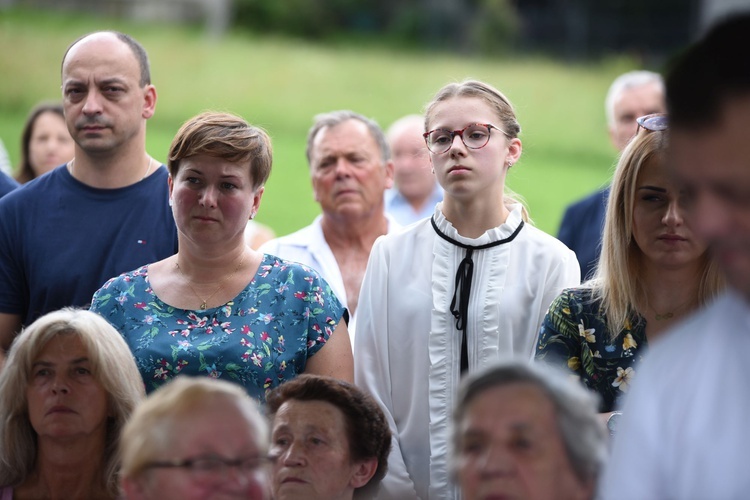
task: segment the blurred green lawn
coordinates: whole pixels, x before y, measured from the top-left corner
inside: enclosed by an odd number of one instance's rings
[[[442,84],[470,77],[487,81],[504,91],[514,104],[522,127],[523,158],[511,171],[507,184],[526,199],[536,226],[555,235],[564,206],[607,182],[616,156],[607,139],[603,102],[608,85],[618,74],[634,68],[634,62],[624,57],[586,64],[569,64],[540,57],[524,58],[486,59],[388,49],[360,42],[320,45],[288,39],[233,33],[221,40],[208,39],[199,29],[165,24],[128,23],[86,16],[12,9],[0,12],[0,135],[14,163],[18,161],[20,134],[28,109],[41,99],[60,99],[60,60],[67,45],[83,33],[101,29],[118,29],[134,35],[148,50],[152,66],[152,79],[158,91],[157,113],[148,124],[148,150],[155,157],[164,161],[171,139],[181,123],[203,109],[229,110],[268,130],[274,142],[274,166],[257,220],[271,225],[278,234],[286,234],[309,223],[320,210],[312,197],[304,151],[307,131],[316,113],[348,108],[376,119],[384,128],[401,115],[419,113]]]

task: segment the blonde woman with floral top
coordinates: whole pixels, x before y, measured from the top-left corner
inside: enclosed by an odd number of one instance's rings
[[[709,258],[706,244],[695,236],[686,213],[687,196],[669,175],[664,161],[667,144],[667,116],[660,114],[638,118],[639,131],[623,152],[617,166],[609,198],[599,267],[594,279],[577,288],[566,289],[552,304],[543,322],[536,351],[536,359],[567,368],[576,374],[587,387],[599,394],[602,400],[600,411],[608,414],[617,408],[619,399],[626,393],[638,369],[638,363],[650,342],[669,327],[714,297],[722,286],[716,267]]]

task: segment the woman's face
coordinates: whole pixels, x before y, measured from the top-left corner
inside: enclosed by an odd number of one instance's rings
[[[678,269],[697,264],[707,249],[707,245],[694,234],[689,221],[685,216],[685,195],[667,172],[662,156],[653,156],[642,166],[637,178],[633,208],[633,237],[647,263],[665,269]]]
[[[169,181],[173,213],[180,236],[201,244],[221,244],[236,237],[242,240],[249,217],[259,209],[263,188],[253,189],[249,166],[203,155],[183,158],[176,176]]]
[[[27,396],[29,419],[40,440],[76,437],[105,439],[108,414],[108,396],[101,384],[92,374],[92,367],[87,350],[79,336],[66,334],[56,336],[48,342],[33,362],[26,392]]]
[[[74,157],[74,144],[63,118],[55,112],[47,111],[37,117],[33,125],[29,145],[29,161],[35,176],[39,176],[68,161]]]
[[[376,471],[365,462],[353,462],[350,457],[345,417],[337,407],[324,401],[309,401],[289,400],[281,405],[274,418],[271,441],[270,456],[274,463],[272,483],[275,500],[305,499],[310,500],[328,500],[351,499],[355,489],[365,485]]]
[[[521,155],[521,142],[517,139],[508,139],[501,131],[491,129],[489,141],[485,146],[479,149],[468,149],[458,135],[454,137],[450,150],[441,154],[430,153],[430,158],[438,181],[445,191],[446,195],[459,199],[475,199],[480,196],[490,199],[502,199],[509,160],[514,164]],[[460,130],[472,124],[491,124],[502,130],[504,125],[493,110],[483,99],[472,97],[453,97],[434,106],[429,122],[429,130],[442,129],[450,131]]]
[[[480,500],[494,498],[541,500],[564,499],[579,500],[592,498],[593,485],[581,481],[575,473],[559,431],[554,403],[537,387],[526,383],[513,383],[487,389],[477,396],[467,405],[464,417],[457,429],[459,444],[456,450],[456,478],[465,500]]]
[[[247,409],[225,396],[216,396],[202,402],[200,407],[179,417],[170,430],[173,442],[155,458],[155,462],[180,462],[200,460],[211,462],[244,462],[244,466],[230,465],[223,468],[205,467],[150,467],[136,479],[124,479],[123,484],[127,498],[131,499],[166,500],[188,500],[231,499],[264,500],[269,498],[268,470],[265,454],[259,443],[259,434]]]

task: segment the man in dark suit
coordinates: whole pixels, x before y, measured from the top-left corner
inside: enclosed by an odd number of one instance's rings
[[[632,71],[619,76],[610,86],[605,103],[610,138],[613,145],[619,152],[624,148],[637,131],[636,119],[641,116],[665,111],[663,81],[660,75],[647,71]],[[600,190],[568,206],[563,217],[558,234],[559,239],[575,252],[581,267],[581,280],[591,278],[595,270],[601,247],[601,238],[610,186]]]

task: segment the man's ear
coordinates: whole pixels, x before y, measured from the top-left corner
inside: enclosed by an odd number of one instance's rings
[[[152,117],[155,111],[157,96],[156,90],[154,86],[149,84],[143,88],[144,96],[144,103],[142,111],[142,116],[144,119],[148,119]]]
[[[392,160],[390,160],[385,164],[386,174],[386,183],[385,188],[388,189],[392,188],[394,183],[394,164]]]

